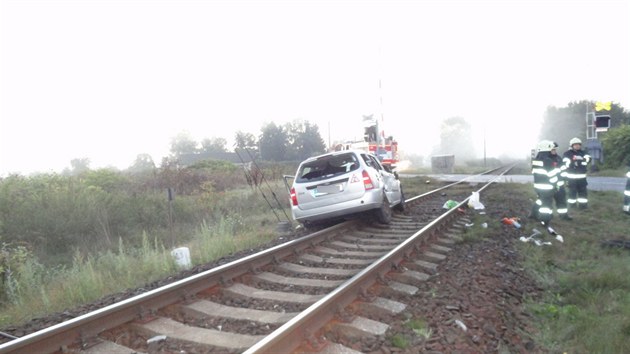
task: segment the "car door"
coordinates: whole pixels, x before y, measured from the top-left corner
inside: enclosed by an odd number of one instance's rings
[[[395,175],[389,172],[383,167],[375,156],[369,155],[373,165],[378,172],[381,177],[384,184],[384,189],[391,206],[399,203],[401,198],[400,193],[400,187],[399,182]]]

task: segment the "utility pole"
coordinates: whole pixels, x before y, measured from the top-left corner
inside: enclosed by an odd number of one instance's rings
[[[483,167],[486,167],[486,123],[484,120],[483,125]]]
[[[331,139],[331,132],[330,121],[328,121],[328,144],[329,150],[332,150]]]

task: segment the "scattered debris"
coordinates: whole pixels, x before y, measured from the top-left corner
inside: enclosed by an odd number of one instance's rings
[[[445,202],[442,208],[445,209],[451,209],[459,204],[457,202],[453,200],[449,200]]]
[[[520,219],[520,218],[515,217],[507,218],[509,217],[505,217],[502,219],[502,223],[506,225],[511,225],[518,229],[521,228]]]
[[[479,193],[477,192],[472,192],[468,202],[468,206],[471,208],[473,208],[476,210],[481,210],[485,209],[485,206],[480,202],[479,197]]]
[[[563,242],[563,237],[559,234],[550,226],[549,227],[548,225],[547,230],[551,235],[557,236],[555,237],[559,242]]]
[[[520,236],[519,240],[526,243],[528,242],[532,242],[538,246],[548,245],[552,245],[552,243],[548,241],[543,241],[537,238],[543,236],[543,234],[538,230],[534,228],[533,231],[532,235],[528,237]],[[558,235],[557,234],[556,238],[559,242],[563,242],[562,236]]]
[[[147,344],[158,343],[163,341],[167,339],[167,336],[165,335],[157,335],[147,340]]]
[[[455,320],[454,322],[464,331],[467,331],[467,327],[463,322],[459,320]]]

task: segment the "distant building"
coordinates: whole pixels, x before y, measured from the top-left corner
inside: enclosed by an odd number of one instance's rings
[[[431,164],[432,172],[437,174],[452,173],[454,172],[454,163],[455,159],[454,155],[437,155],[431,157]]]

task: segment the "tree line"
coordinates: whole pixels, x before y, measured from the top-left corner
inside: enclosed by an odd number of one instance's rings
[[[235,133],[233,146],[229,147],[226,139],[222,137],[204,138],[200,141],[196,141],[187,133],[181,132],[170,140],[170,155],[162,158],[158,165],[148,153],[139,153],[133,163],[127,168],[128,172],[135,173],[152,170],[162,166],[178,164],[182,166],[188,166],[203,160],[225,160],[233,162],[241,162],[235,152],[240,151],[248,162],[253,159],[273,162],[290,161],[300,161],[312,156],[324,153],[327,149],[326,145],[321,136],[318,126],[308,121],[296,120],[279,126],[274,122],[263,124],[259,136],[239,130]],[[61,175],[77,175],[90,170],[90,158],[75,158],[70,161],[70,167],[63,170]]]
[[[235,142],[233,148],[254,152],[261,159],[267,161],[299,161],[311,156],[325,152],[326,145],[320,134],[318,126],[307,121],[297,120],[280,126],[273,122],[263,125],[259,136],[241,131],[237,131],[234,138]],[[187,135],[182,133],[171,141],[171,156],[175,159],[182,156],[193,154],[216,154],[225,153],[230,151],[224,138],[206,138],[199,144]]]

